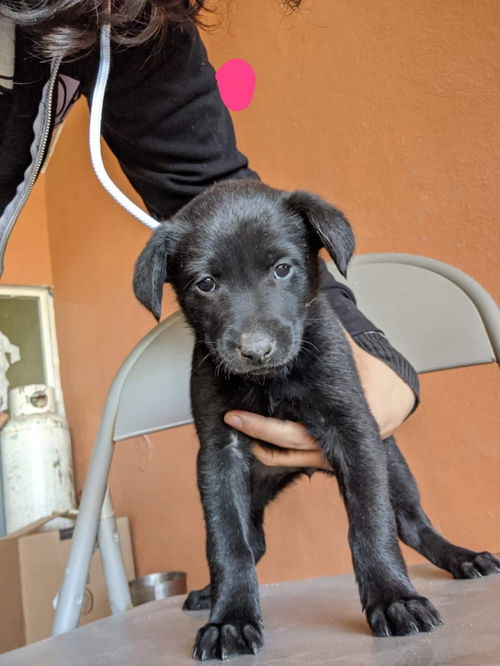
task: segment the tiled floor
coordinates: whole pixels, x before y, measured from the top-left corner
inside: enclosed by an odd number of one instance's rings
[[[471,666],[500,665],[500,574],[481,579],[457,581],[430,565],[420,565],[411,569],[412,579],[419,592],[429,597],[442,613],[446,624],[432,633],[400,638],[376,638],[371,635],[361,612],[355,583],[351,575],[261,586],[263,612],[266,625],[266,646],[258,656],[245,656],[230,660],[234,666],[273,666],[280,664],[299,666],[341,665],[402,666]],[[192,664],[191,655],[193,640],[197,630],[205,621],[206,613],[186,614],[181,611],[183,596],[154,602],[73,631],[0,656],[0,666],[171,666]]]

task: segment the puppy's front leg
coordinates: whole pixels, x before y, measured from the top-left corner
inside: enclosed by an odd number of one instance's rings
[[[195,643],[193,657],[200,660],[223,659],[231,655],[255,654],[263,644],[262,625],[254,558],[250,544],[250,467],[251,461],[248,440],[224,427],[214,436],[213,431],[206,439],[202,437],[202,444],[198,457],[198,482],[205,518],[207,534],[207,556],[210,570],[212,607],[209,622],[199,630]]]

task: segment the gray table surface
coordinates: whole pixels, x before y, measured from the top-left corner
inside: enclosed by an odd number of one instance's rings
[[[356,586],[352,575],[348,575],[261,586],[262,605],[266,629],[266,646],[257,656],[243,656],[229,660],[237,666],[273,666],[280,663],[295,666],[317,666],[327,664],[389,666],[471,666],[500,665],[500,574],[481,579],[454,581],[444,572],[426,564],[410,568],[411,576],[419,592],[429,597],[442,613],[446,624],[432,633],[400,638],[377,638],[372,636],[361,612]],[[184,596],[149,603],[56,637],[36,643],[0,656],[0,666],[162,666],[195,664],[190,657],[196,630],[205,622],[207,612],[184,614],[181,609]]]

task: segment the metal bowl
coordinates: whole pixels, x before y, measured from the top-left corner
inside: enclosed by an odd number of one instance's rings
[[[132,600],[134,606],[155,600],[186,593],[187,589],[186,578],[186,572],[178,571],[171,571],[173,572],[153,573],[133,580],[129,582],[129,586]]]

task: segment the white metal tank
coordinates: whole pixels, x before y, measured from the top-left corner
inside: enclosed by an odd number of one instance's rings
[[[55,511],[65,511],[75,508],[75,497],[70,437],[67,421],[55,412],[55,398],[53,389],[44,385],[29,385],[12,389],[9,394],[10,419],[0,433],[3,487],[7,534]],[[47,529],[59,529],[73,526],[72,520],[59,518],[47,524]]]

